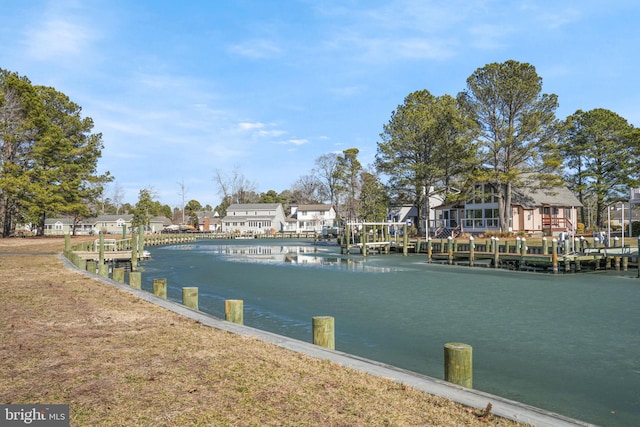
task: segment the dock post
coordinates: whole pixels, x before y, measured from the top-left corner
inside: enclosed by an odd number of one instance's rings
[[[494,268],[499,268],[499,239],[500,238],[496,237],[493,240],[493,245],[494,263]]]
[[[556,238],[552,238],[552,259],[553,273],[558,273],[558,243]]]
[[[408,227],[406,221],[403,226],[403,256],[407,256],[408,254]]]
[[[141,289],[141,277],[142,273],[140,272],[131,271],[130,273],[129,271],[129,284],[131,288],[137,289]]]
[[[198,310],[198,287],[182,287],[182,303],[186,306],[195,310]]]
[[[614,257],[615,270],[618,271],[620,270],[620,263],[621,257],[617,256]],[[614,239],[614,248],[620,247],[619,246],[620,239],[616,236]]]
[[[88,272],[92,274],[96,274],[97,270],[97,262],[94,260],[88,260],[86,264],[86,268]]]
[[[427,241],[427,259],[428,263],[431,263],[432,261],[432,242],[430,238],[428,238]],[[639,270],[640,272],[640,268],[639,266]]]
[[[104,251],[105,253],[104,244],[104,234],[101,232],[100,231],[99,238],[99,264],[104,264],[104,258],[105,256]]]
[[[367,232],[366,227],[365,225],[363,231],[361,234],[361,240],[362,248],[361,252],[364,257],[368,256],[367,255],[368,249],[367,245],[368,241],[368,230]]]
[[[350,253],[350,244],[351,228],[350,224],[347,224],[346,227],[345,237],[346,243],[345,247],[346,249],[346,254],[349,255]]]
[[[124,267],[114,267],[112,270],[112,279],[117,282],[122,283],[124,283],[125,274],[125,270]]]
[[[136,271],[137,269],[138,259],[137,236],[134,234],[132,234],[131,241],[131,271]]]
[[[526,245],[526,238],[522,238],[521,241],[520,251],[520,255],[523,256],[527,254],[527,249],[528,249]]]
[[[625,256],[623,256],[622,259],[622,269],[623,271],[627,271],[628,269],[628,260],[629,258]]]
[[[475,249],[475,245],[473,236],[469,236],[469,263],[470,267],[474,267]]]
[[[461,343],[448,343],[444,345],[444,379],[449,382],[463,386],[463,387],[472,388],[473,384],[472,383],[473,372],[472,365],[472,347],[469,345]]]
[[[122,229],[122,245],[121,250],[126,250],[126,240],[127,228],[126,224],[123,224]]]
[[[70,251],[71,249],[71,238],[69,233],[66,233],[65,236],[65,252]]]
[[[328,316],[316,316],[312,318],[313,332],[313,344],[333,350],[335,349],[335,324],[334,317]]]
[[[450,265],[453,264],[453,240],[452,236],[449,236],[448,239],[447,246],[448,258],[448,262]]]
[[[109,265],[104,263],[105,262],[102,262],[98,264],[98,275],[102,277],[108,277],[109,273]]]
[[[163,278],[158,278],[153,280],[153,291],[154,295],[164,299],[167,299],[167,279]]]
[[[140,224],[138,234],[138,253],[142,255],[144,250],[144,226]]]
[[[238,324],[243,325],[243,300],[225,300],[225,320],[234,323]]]
[[[543,237],[542,238],[542,254],[544,255],[548,255],[548,242],[546,236],[545,236]]]
[[[521,252],[521,239],[520,237],[516,237],[515,246],[515,252],[516,254],[520,254]]]

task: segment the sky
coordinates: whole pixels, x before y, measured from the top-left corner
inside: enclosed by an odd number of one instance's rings
[[[222,200],[216,177],[239,173],[260,192],[287,190],[301,177],[312,174],[317,157],[351,148],[359,149],[359,160],[365,167],[373,164],[383,126],[409,93],[425,89],[437,96],[462,92],[471,73],[487,64],[515,60],[533,65],[543,82],[543,93],[555,93],[559,98],[558,118],[563,119],[581,109],[608,108],[636,127],[640,125],[640,2],[633,0],[234,0],[183,1],[147,0],[0,0],[0,67],[27,77],[34,84],[54,87],[82,107],[82,116],[94,119],[94,133],[101,133],[104,146],[98,165],[99,173],[110,172],[115,178],[104,194],[111,198],[117,186],[124,194],[124,201],[135,204],[141,189],[150,189],[160,203],[180,208],[183,198],[215,207]]]

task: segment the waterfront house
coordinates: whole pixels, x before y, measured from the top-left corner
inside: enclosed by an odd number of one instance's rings
[[[86,220],[82,220],[75,222],[73,218],[69,217],[61,217],[59,218],[49,218],[45,219],[44,231],[44,235],[51,236],[70,234],[73,235],[90,235],[94,233],[93,223],[93,219]]]
[[[221,232],[221,221],[219,215],[216,211],[197,211],[196,215],[198,219],[198,231],[207,232]]]
[[[531,185],[523,186],[513,189],[511,208],[511,222],[507,228],[514,233],[524,233],[528,235],[539,235],[556,236],[562,233],[575,234],[578,216],[577,209],[583,205],[566,186],[560,186],[549,189],[541,189]],[[476,184],[473,197],[461,203],[442,205],[436,208],[437,213],[436,229],[435,236],[440,237],[463,233],[480,234],[493,231],[500,231],[501,227],[498,211],[498,200],[492,185],[488,184]]]
[[[323,227],[334,227],[336,219],[336,211],[332,205],[324,204],[302,204],[300,205],[291,205],[291,215],[286,220],[285,231],[298,233],[303,232],[311,232],[322,233]]]
[[[278,203],[259,203],[255,204],[232,204],[227,209],[226,215],[222,220],[222,231],[226,233],[257,234],[268,234],[283,231],[285,224],[285,217],[282,205]]]

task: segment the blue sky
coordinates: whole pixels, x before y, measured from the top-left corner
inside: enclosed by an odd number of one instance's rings
[[[141,188],[152,188],[163,205],[181,206],[181,183],[185,183],[186,197],[215,207],[220,201],[215,171],[230,175],[235,169],[255,185],[258,192],[287,190],[300,176],[310,174],[319,155],[355,147],[360,150],[360,162],[366,166],[374,161],[379,135],[394,109],[413,91],[426,89],[436,96],[464,91],[467,79],[478,67],[511,59],[532,64],[543,79],[543,92],[559,95],[558,118],[564,118],[579,109],[605,108],[612,110],[636,126],[640,125],[640,29],[640,3],[635,0],[437,0],[352,0],[241,0],[233,1],[93,0],[3,1],[0,12],[0,67],[30,78],[33,84],[52,86],[82,106],[84,115],[94,118],[94,131],[103,134],[104,149],[98,170],[111,171],[129,203],[135,203]],[[113,193],[112,183],[106,195]]]

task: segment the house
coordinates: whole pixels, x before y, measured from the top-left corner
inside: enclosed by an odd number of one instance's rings
[[[209,232],[220,232],[222,228],[221,227],[221,221],[219,215],[216,211],[197,211],[196,215],[198,219],[198,231]]]
[[[45,219],[44,231],[44,235],[51,236],[59,235],[74,234],[74,229],[75,227],[75,235],[89,235],[94,234],[93,223],[93,219],[77,221],[74,226],[74,219],[70,217],[65,217],[63,218],[49,218]]]
[[[285,217],[282,205],[278,203],[261,203],[256,204],[233,204],[228,207],[226,216],[222,220],[222,232],[229,233],[254,234],[268,234],[283,231],[285,224]]]
[[[128,234],[132,232],[134,228],[131,223],[134,215],[130,214],[124,214],[120,215],[100,215],[95,218],[91,218],[77,222],[75,226],[75,235],[91,235],[100,233],[109,234],[122,234],[123,230],[123,226],[126,226]],[[58,235],[73,234],[73,218],[62,217],[60,218],[49,218],[45,220],[44,235]],[[162,231],[166,226],[171,224],[170,219],[160,216],[151,219],[146,232],[156,233]]]
[[[514,233],[538,234],[552,236],[562,233],[574,234],[577,226],[577,208],[583,205],[566,186],[555,187],[547,190],[540,189],[533,186],[523,186],[513,189],[511,208],[511,222],[507,228]],[[491,231],[500,231],[501,227],[498,211],[498,197],[491,184],[476,184],[473,197],[465,202],[440,206],[434,209],[438,212],[436,236],[442,236],[442,231],[449,235],[455,230],[456,234],[462,232],[466,233],[479,234]]]
[[[286,220],[285,231],[298,232],[311,232],[322,233],[323,227],[334,227],[337,215],[333,205],[321,204],[306,204],[304,205],[291,205],[291,215]]]

